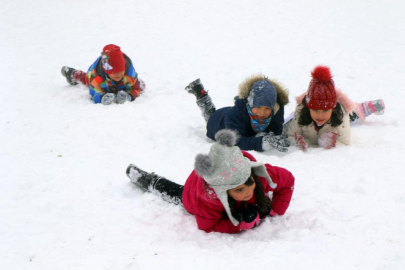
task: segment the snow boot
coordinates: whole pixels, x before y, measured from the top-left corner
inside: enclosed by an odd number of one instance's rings
[[[207,93],[206,95],[197,100],[197,102],[196,102],[201,111],[202,115],[204,118],[207,123],[208,121],[211,116],[216,110],[215,106],[212,101],[209,95]]]
[[[385,110],[385,106],[384,102],[381,98],[380,100],[369,101],[355,104],[356,106],[352,113],[349,115],[350,119],[350,123],[353,124],[360,120],[364,121],[366,117],[370,116],[371,114],[382,115],[384,114]]]
[[[178,184],[164,178],[153,173],[148,173],[142,170],[136,166],[130,163],[126,171],[127,176],[131,179],[131,183],[132,182],[143,190],[153,193],[165,200],[175,204],[182,205],[182,197],[184,186]]]
[[[61,70],[62,75],[66,78],[67,82],[72,85],[76,85],[78,84],[73,78],[73,72],[77,70],[74,69],[66,66],[63,66]]]
[[[196,98],[198,100],[206,95],[207,95],[207,93],[204,89],[204,87],[200,80],[201,79],[196,79],[196,80],[190,83],[185,89],[188,93],[193,94]]]
[[[152,190],[155,183],[160,177],[153,173],[148,173],[142,170],[136,166],[132,164],[130,164],[127,168],[126,173],[127,175],[130,179],[132,183],[133,183],[145,191],[150,191]]]

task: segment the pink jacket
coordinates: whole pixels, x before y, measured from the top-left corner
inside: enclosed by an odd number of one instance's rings
[[[227,216],[224,207],[216,195],[213,189],[193,170],[185,184],[183,194],[183,204],[186,210],[191,214],[195,215],[196,221],[199,229],[203,230],[208,233],[214,231],[224,233],[240,233],[240,225],[234,226]],[[294,177],[288,170],[268,164],[265,164],[268,173],[272,179],[277,185],[276,189],[272,189],[269,185],[266,179],[262,177],[258,177],[267,195],[268,191],[273,191],[273,202],[272,209],[281,216],[285,213],[290,203],[294,187]],[[243,155],[253,161],[257,160],[249,153],[242,151]],[[254,198],[247,203],[255,203]]]

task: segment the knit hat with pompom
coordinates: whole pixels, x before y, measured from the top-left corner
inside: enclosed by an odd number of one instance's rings
[[[217,196],[223,205],[228,216],[232,223],[236,226],[240,223],[232,216],[228,201],[228,195],[227,191],[245,183],[251,175],[251,171],[253,171],[255,175],[263,177],[267,179],[271,187],[274,188],[277,186],[272,180],[267,171],[263,163],[250,161],[249,159],[244,157],[240,149],[236,146],[234,146],[237,140],[237,134],[231,130],[224,129],[217,132],[215,136],[216,142],[211,147],[208,155],[200,154],[196,156],[195,163],[195,172],[199,175],[213,188]]]
[[[119,46],[112,44],[108,44],[110,45],[106,45],[103,49],[101,61],[102,61],[102,68],[107,74],[111,74],[120,72],[125,71],[126,63],[124,56]]]
[[[329,68],[325,66],[318,66],[314,68],[311,74],[312,76],[306,96],[306,105],[309,109],[318,110],[326,110],[335,108],[337,102],[337,98],[335,89],[334,82]]]

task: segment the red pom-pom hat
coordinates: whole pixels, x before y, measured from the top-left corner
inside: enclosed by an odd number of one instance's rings
[[[106,45],[103,49],[102,56],[101,62],[102,60],[102,68],[107,74],[111,74],[120,72],[125,71],[125,68],[126,62],[123,55],[122,50],[121,52],[120,47],[113,44],[108,44],[110,45]]]
[[[306,105],[309,109],[320,110],[326,110],[335,108],[337,101],[336,93],[333,79],[329,68],[325,66],[319,66],[315,67],[311,74],[312,76],[306,96]]]

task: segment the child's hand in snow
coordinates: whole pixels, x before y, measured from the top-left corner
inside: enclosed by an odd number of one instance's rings
[[[296,146],[302,150],[302,151],[306,151],[308,147],[308,145],[305,140],[303,136],[301,135],[297,135],[297,133],[295,133],[295,142]]]
[[[249,204],[245,210],[244,210],[242,214],[243,220],[240,224],[240,229],[242,230],[246,230],[251,229],[257,226],[258,226],[259,222],[260,222],[260,218],[257,206],[250,205]]]
[[[336,145],[336,137],[339,136],[339,135],[333,132],[328,132],[320,135],[318,139],[318,144],[322,147],[326,149],[330,149],[335,147]]]

